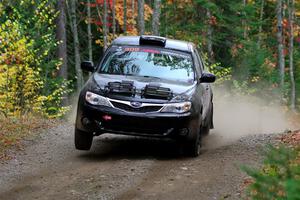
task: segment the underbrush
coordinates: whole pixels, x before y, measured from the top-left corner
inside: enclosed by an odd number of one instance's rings
[[[31,136],[38,134],[39,131],[43,129],[48,128],[54,124],[56,122],[53,120],[46,119],[39,117],[30,117],[26,116],[28,117],[16,118],[10,118],[0,117],[0,160],[8,160],[12,158],[10,151],[13,149],[16,150],[22,150],[22,140]]]
[[[279,200],[283,199],[294,200],[299,200],[300,198],[299,193],[300,195],[300,131],[294,131],[296,132],[291,132],[280,137],[280,144],[277,146],[268,146],[264,154],[264,160],[263,165],[260,169],[256,169],[249,167],[243,167],[243,169],[252,179],[248,187],[248,195],[249,199],[265,200],[274,199]]]

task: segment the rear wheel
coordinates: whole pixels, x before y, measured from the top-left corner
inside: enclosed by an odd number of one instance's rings
[[[201,133],[204,137],[205,136],[209,135],[210,129],[210,127],[201,127]]]
[[[90,150],[92,143],[93,138],[93,134],[91,133],[86,132],[76,129],[75,130],[75,148],[79,150]]]
[[[201,130],[201,134],[204,136],[205,136],[209,135],[210,131],[210,129],[214,128],[213,121],[213,102],[211,102],[210,117],[209,121],[206,126],[203,125],[200,130]]]

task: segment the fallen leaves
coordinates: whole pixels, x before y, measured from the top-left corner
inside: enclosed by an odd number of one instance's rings
[[[289,132],[285,134],[280,136],[279,139],[282,143],[289,145],[296,146],[296,145],[300,145],[300,130],[295,130],[297,131],[289,131]]]
[[[47,120],[37,117],[27,117],[21,118],[20,119],[14,118],[8,118],[0,117],[0,160],[8,160],[12,159],[12,149],[15,151],[22,151],[23,149],[22,144],[22,140],[28,137],[38,133],[39,130],[45,129],[50,127],[54,125],[54,120]]]

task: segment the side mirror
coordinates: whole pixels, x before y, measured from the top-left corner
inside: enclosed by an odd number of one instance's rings
[[[201,77],[200,79],[200,83],[211,83],[215,82],[216,78],[217,77],[213,74],[204,72]]]
[[[95,69],[94,65],[92,61],[83,61],[81,64],[81,69],[88,72],[94,72],[95,70]]]

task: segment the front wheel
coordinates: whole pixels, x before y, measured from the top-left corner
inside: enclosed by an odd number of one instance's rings
[[[93,138],[93,134],[91,133],[86,132],[76,129],[75,130],[75,148],[79,150],[90,150],[92,143]]]
[[[199,130],[195,135],[194,139],[190,140],[185,142],[183,146],[183,151],[185,155],[192,157],[198,157],[200,155],[201,151],[201,133],[199,133]]]

